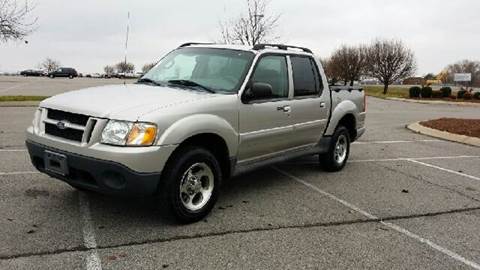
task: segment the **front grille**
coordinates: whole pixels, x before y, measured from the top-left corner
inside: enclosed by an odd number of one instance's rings
[[[81,142],[82,140],[83,135],[83,131],[81,130],[73,129],[69,128],[63,129],[59,129],[56,125],[48,123],[45,123],[45,132],[46,134],[74,141]]]
[[[48,109],[47,118],[49,119],[61,121],[67,121],[73,124],[81,125],[82,126],[86,126],[87,122],[88,122],[89,116],[85,115],[67,112],[58,110]]]

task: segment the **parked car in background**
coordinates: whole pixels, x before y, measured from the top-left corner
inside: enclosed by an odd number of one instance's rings
[[[27,69],[20,72],[21,77],[22,76],[26,76],[26,77],[30,76],[34,76],[38,77],[41,76],[45,76],[45,72],[42,70]]]
[[[140,77],[136,75],[136,74],[132,72],[126,73],[121,72],[116,74],[117,76],[115,77],[122,79],[129,79],[138,78]]]
[[[48,75],[50,78],[61,77],[67,77],[71,79],[72,79],[79,76],[78,75],[77,71],[74,68],[62,67],[52,72],[48,73]]]

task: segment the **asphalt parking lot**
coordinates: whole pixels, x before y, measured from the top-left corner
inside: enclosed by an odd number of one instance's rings
[[[47,77],[33,77],[11,76],[0,76],[0,95],[26,95],[49,96],[69,91],[83,88],[113,84],[122,84],[125,82],[130,83],[135,80],[125,80],[114,78],[109,79],[95,78],[76,78],[72,79],[64,78],[57,78],[51,79]]]
[[[231,180],[224,185],[220,200],[212,213],[203,221],[189,225],[176,225],[159,215],[152,199],[119,199],[77,191],[63,183],[36,172],[30,164],[24,145],[24,129],[30,124],[35,107],[0,107],[0,244],[0,269],[274,269],[480,269],[480,148],[438,140],[409,132],[404,126],[415,121],[444,116],[479,118],[480,107],[417,104],[368,98],[367,132],[360,141],[352,145],[350,161],[342,172],[332,174],[320,171],[314,157],[295,160],[257,171]]]

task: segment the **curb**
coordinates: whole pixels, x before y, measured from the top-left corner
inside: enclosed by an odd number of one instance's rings
[[[0,102],[0,107],[38,107],[40,102],[41,101],[2,101],[4,102]]]
[[[386,97],[385,98],[385,99],[390,100],[407,102],[414,103],[425,104],[444,105],[454,105],[461,106],[476,107],[480,107],[480,103],[466,102],[451,102],[447,101],[431,100],[432,101],[426,100],[415,100],[402,98]]]
[[[437,138],[460,143],[472,146],[480,147],[480,138],[466,136],[464,135],[460,135],[447,132],[429,128],[421,125],[420,122],[417,122],[406,126],[406,128],[411,130],[417,133]]]

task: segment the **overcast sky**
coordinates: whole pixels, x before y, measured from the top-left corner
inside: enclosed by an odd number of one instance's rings
[[[51,0],[31,0],[36,2],[35,14],[38,18],[37,30],[27,38],[29,43],[18,42],[0,43],[0,71],[13,71],[36,67],[44,58],[49,57],[59,60],[62,65],[74,67],[82,73],[102,72],[105,65],[123,60],[127,11],[131,12],[131,27],[128,58],[140,70],[143,64],[154,61],[183,42],[192,41],[212,41],[219,38],[218,29],[219,21],[236,15],[245,10],[245,0],[204,0],[200,1],[186,0],[85,0],[81,1]],[[278,31],[282,42],[311,48],[320,57],[328,56],[336,48],[343,44],[367,43],[376,38],[400,39],[415,52],[418,64],[417,73],[438,72],[448,64],[464,59],[480,60],[480,0],[294,0],[270,0],[270,12],[282,14]]]

